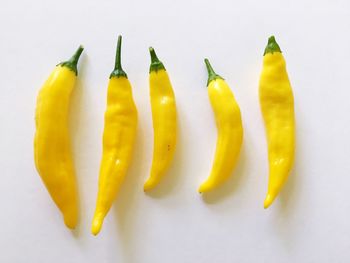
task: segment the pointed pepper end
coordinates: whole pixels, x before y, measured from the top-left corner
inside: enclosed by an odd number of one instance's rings
[[[146,192],[153,189],[155,186],[156,185],[154,181],[150,179],[149,179],[145,182],[144,187],[144,192]]]
[[[77,224],[77,216],[64,216],[64,222],[67,227],[72,230],[75,229],[75,228]]]
[[[205,182],[201,184],[198,190],[199,193],[202,194],[208,192],[212,190],[212,186],[209,184]]]
[[[198,193],[201,194],[203,194],[205,191],[202,186],[202,184],[198,189]]]
[[[264,204],[264,209],[267,209],[273,202],[276,196],[268,193],[265,199]]]
[[[102,227],[103,221],[103,216],[95,216],[93,220],[91,229],[91,233],[95,236],[99,233]]]

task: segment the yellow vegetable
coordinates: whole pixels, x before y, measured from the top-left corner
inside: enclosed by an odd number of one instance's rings
[[[206,58],[205,61],[208,72],[208,94],[215,116],[218,133],[216,150],[212,169],[210,175],[207,179],[199,188],[199,192],[202,193],[210,191],[223,183],[228,179],[232,172],[237,161],[241,147],[243,138],[243,130],[240,109],[231,90],[223,78],[215,73],[208,60]]]
[[[131,160],[135,138],[137,125],[137,110],[133,99],[131,86],[126,74],[121,67],[121,36],[119,36],[118,41],[115,67],[113,72],[111,73],[108,87],[107,100],[107,108],[105,114],[105,123],[103,137],[103,153],[100,170],[97,201],[91,231],[95,236],[99,233],[106,215],[110,209],[115,198],[118,193],[126,175]]]
[[[261,72],[259,95],[262,113],[265,124],[268,144],[269,172],[269,178],[268,189],[264,204],[264,208],[268,208],[279,193],[287,178],[293,165],[295,148],[295,129],[294,106],[294,101],[292,89],[289,80],[286,68],[286,64],[280,49],[273,36],[269,38],[267,46],[264,53],[262,74]]]
[[[76,226],[78,218],[78,210],[77,191],[75,173],[72,157],[70,139],[68,125],[68,116],[71,93],[75,85],[77,74],[77,66],[78,60],[84,48],[80,46],[71,59],[56,66],[51,74],[42,87],[38,96],[35,117],[36,131],[34,141],[34,156],[36,168],[53,200],[61,211],[63,215],[66,226],[72,229]]]
[[[154,133],[154,143],[153,158],[150,176],[144,185],[144,191],[150,190],[156,186],[164,175],[173,158],[176,142],[177,129],[176,120],[176,107],[174,94],[168,75],[162,62],[159,61],[153,48],[150,48],[151,61],[149,81],[150,87],[150,94]]]

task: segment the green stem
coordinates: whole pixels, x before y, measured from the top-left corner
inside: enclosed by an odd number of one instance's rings
[[[165,70],[165,68],[163,64],[158,58],[155,52],[155,50],[151,47],[150,46],[149,50],[151,58],[150,73],[153,71],[157,72],[159,70],[163,70],[161,69]]]
[[[121,63],[121,49],[122,37],[120,34],[118,37],[118,41],[117,45],[115,61],[115,65],[114,69],[110,75],[110,78],[115,77],[120,78],[118,77],[123,77],[127,78],[127,74],[125,72],[122,68]]]
[[[223,79],[220,75],[216,74],[211,65],[208,59],[206,58],[205,57],[204,61],[206,65],[208,73],[208,77],[207,86],[208,86],[210,82],[216,79]]]
[[[268,43],[265,49],[264,54],[265,55],[269,53],[274,54],[272,53],[277,52],[282,53],[282,52],[279,46],[276,41],[274,36],[270,36],[268,40]]]
[[[61,62],[59,65],[63,66],[61,67],[66,67],[73,71],[76,74],[74,75],[78,75],[77,66],[80,56],[82,53],[84,49],[84,48],[81,44],[79,47],[73,55],[68,61]]]

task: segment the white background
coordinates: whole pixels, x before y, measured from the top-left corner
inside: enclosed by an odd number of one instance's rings
[[[211,262],[350,262],[350,34],[350,2],[345,0],[281,1],[210,1],[180,0],[117,1],[67,0],[54,1],[40,0],[32,1],[2,0],[0,10],[0,122],[0,165],[1,169],[0,192],[0,262],[70,263],[109,262]],[[86,48],[79,64],[79,81],[72,98],[71,119],[72,140],[81,201],[81,217],[78,229],[72,233],[64,226],[61,215],[50,198],[34,167],[33,154],[34,112],[37,92],[46,78],[57,63],[70,57],[80,43]],[[101,233],[96,237],[90,235],[90,225],[95,205],[108,77],[113,67],[117,34],[123,34],[122,62],[132,84],[139,115],[139,125],[134,157],[122,190],[106,219]],[[297,147],[295,167],[283,191],[270,209],[264,211],[263,206],[267,183],[267,154],[265,136],[258,100],[258,83],[264,47],[270,34],[275,35],[284,53],[294,91],[297,125]],[[202,60],[207,56],[219,74],[226,78],[240,104],[244,125],[244,144],[238,166],[228,184],[204,197],[197,194],[197,186],[208,176],[215,148],[216,129],[206,90],[207,74]],[[154,46],[170,75],[176,95],[179,120],[179,140],[173,165],[163,182],[152,193],[144,194],[142,186],[149,173],[152,154],[153,135],[149,100],[148,71],[150,61],[148,50],[149,45]]]

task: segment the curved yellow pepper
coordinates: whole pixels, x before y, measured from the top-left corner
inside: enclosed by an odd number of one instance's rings
[[[289,174],[293,164],[295,148],[295,128],[294,105],[294,101],[292,89],[289,80],[286,68],[286,64],[280,49],[273,36],[268,39],[268,44],[264,52],[263,65],[260,81],[260,86],[259,91],[261,108],[266,129],[268,146],[269,168],[269,178],[268,189],[264,204],[264,208],[268,208],[277,196],[284,184]]]
[[[36,131],[34,141],[34,156],[36,168],[52,198],[62,213],[67,227],[72,229],[76,226],[78,218],[78,203],[75,173],[72,157],[68,125],[68,116],[71,93],[75,85],[77,73],[77,66],[78,60],[84,48],[80,46],[71,59],[56,66],[51,74],[42,87],[38,96],[35,117]]]
[[[176,122],[176,106],[174,93],[167,73],[162,62],[159,61],[153,48],[150,48],[151,61],[149,81],[151,105],[154,131],[154,143],[153,158],[150,176],[144,184],[144,191],[154,188],[160,181],[170,164],[173,158],[176,142],[177,129]]]
[[[113,202],[116,197],[123,182],[131,160],[136,133],[137,125],[137,110],[133,99],[131,86],[126,74],[121,67],[121,36],[119,36],[118,41],[115,68],[110,77],[107,96],[107,108],[105,114],[105,123],[103,137],[103,154],[100,169],[97,202],[91,230],[92,234],[97,235],[100,231],[105,217],[111,207]]]
[[[208,72],[208,94],[215,116],[218,133],[216,150],[212,169],[210,175],[205,182],[200,185],[199,190],[200,193],[208,192],[225,182],[231,174],[237,161],[241,147],[243,138],[243,130],[240,109],[231,90],[223,78],[215,73],[207,59],[205,59]]]

